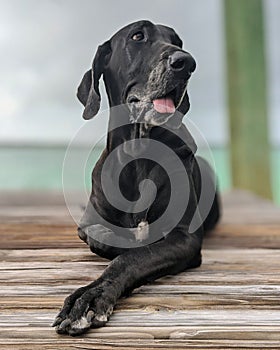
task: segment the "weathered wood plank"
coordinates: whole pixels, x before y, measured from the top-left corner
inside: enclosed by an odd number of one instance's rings
[[[39,349],[50,350],[56,349],[63,350],[91,349],[98,350],[126,349],[141,350],[164,349],[174,349],[178,350],[185,349],[210,349],[214,350],[243,349],[256,349],[260,350],[267,349],[279,349],[279,344],[278,340],[261,340],[240,340],[236,339],[232,340],[215,340],[198,340],[178,339],[170,341],[170,340],[157,340],[148,339],[139,341],[138,339],[118,339],[114,340],[94,339],[85,339],[75,338],[74,340],[58,339],[47,341],[43,341],[30,339],[15,341],[15,340],[4,343],[0,342],[0,344],[3,350],[12,348],[22,350],[41,350]]]
[[[78,237],[76,231],[76,226],[72,225],[38,224],[2,224],[0,226],[0,233],[1,237],[0,248],[5,249],[32,249],[55,248],[59,249],[66,248],[84,247],[85,245]],[[233,247],[240,248],[263,248],[280,249],[280,242],[279,225],[260,225],[220,224],[214,231],[206,235],[204,242],[204,248],[218,248],[229,249]],[[55,218],[49,221],[54,222]]]
[[[226,334],[227,340],[242,340],[245,334],[247,340],[267,340],[274,341],[279,340],[279,327],[262,325],[261,327],[257,326],[251,326],[243,325],[234,327],[225,325],[223,326],[194,326],[190,325],[186,326],[173,325],[167,326],[145,326],[147,327],[128,325],[130,326],[111,327],[109,326],[99,329],[92,330],[86,335],[82,337],[86,340],[91,339],[120,339],[118,340],[129,339],[131,340],[136,339],[168,339],[177,340],[182,339],[213,340],[224,339]],[[28,339],[28,334],[37,333],[38,339],[45,340],[43,339],[53,340],[66,338],[57,336],[49,327],[43,326],[37,327],[33,325],[20,328],[16,325],[13,327],[1,327],[0,334],[1,339],[0,344],[5,341],[23,339],[21,340]],[[29,338],[32,342],[37,340],[33,338]]]
[[[25,274],[28,278],[25,282],[32,294],[36,292],[34,281],[32,273],[37,274],[36,269],[41,269],[41,274],[39,275],[40,285],[37,282],[38,288],[38,292],[46,293],[45,288],[49,287],[54,288],[60,288],[64,286],[70,286],[65,293],[76,285],[79,284],[87,283],[89,278],[92,279],[99,274],[108,263],[108,261],[90,253],[87,249],[69,249],[69,253],[67,256],[67,249],[61,250],[54,249],[50,250],[14,250],[0,251],[0,259],[3,261],[0,267],[6,276],[13,276],[14,280],[5,278],[1,280],[3,281],[2,291],[7,287],[11,293],[13,286],[20,288],[19,282]],[[170,277],[165,277],[154,283],[154,285],[167,284],[171,283],[175,286],[185,284],[189,286],[193,284],[200,285],[221,284],[242,285],[263,285],[280,284],[280,277],[279,273],[280,269],[280,250],[274,250],[254,249],[250,250],[209,250],[203,250],[203,265],[198,269]],[[88,275],[83,272],[84,266],[88,270]],[[53,269],[55,272],[55,278],[51,277]],[[57,289],[55,293],[61,293]],[[0,288],[0,296],[2,292]]]
[[[280,325],[279,310],[215,310],[215,314],[212,310],[194,310],[182,311],[180,310],[171,312],[165,311],[149,312],[140,310],[132,311],[116,311],[111,317],[106,327],[117,332],[120,327],[145,327],[146,332],[149,333],[151,327],[166,327],[166,333],[170,336],[173,327],[196,326],[207,328],[209,325],[219,327],[237,327],[241,328],[247,326],[263,326],[273,327],[279,330]],[[2,331],[7,327],[20,328],[27,327],[50,327],[53,320],[56,314],[54,312],[50,313],[46,309],[41,312],[26,311],[16,312],[12,315],[1,315],[0,325],[1,329],[0,333],[2,338],[6,336],[11,339],[11,335]],[[98,330],[102,333],[106,328]],[[91,330],[91,333],[96,333],[96,330]],[[280,333],[278,337],[280,342]]]
[[[62,302],[67,295],[78,287],[88,283],[100,275],[108,263],[107,259],[102,259],[91,253],[86,245],[77,238],[75,224],[65,210],[62,197],[56,197],[54,202],[56,206],[52,208],[50,196],[45,198],[46,204],[39,203],[41,196],[32,196],[28,208],[21,197],[18,205],[16,194],[10,201],[12,208],[7,208],[0,199],[0,263],[0,349],[56,349],[199,349],[224,349],[245,348],[252,349],[279,348],[280,340],[280,309],[279,305],[280,289],[280,211],[269,202],[241,192],[237,192],[224,197],[225,213],[222,223],[218,228],[206,237],[203,252],[203,264],[200,268],[188,271],[175,276],[168,276],[134,291],[131,297],[119,300],[114,314],[106,327],[91,331],[82,337],[73,338],[56,334],[50,325]],[[15,212],[8,213],[15,207]]]
[[[244,248],[223,250],[222,247],[218,249],[202,249],[203,259],[203,263],[202,267],[209,265],[214,270],[219,264],[223,268],[227,264],[226,269],[238,265],[242,268],[246,268],[246,266],[252,266],[252,268],[256,269],[256,264],[259,270],[264,266],[264,268],[267,272],[266,265],[271,266],[272,263],[280,264],[280,259],[278,259],[280,255],[279,249],[248,249]],[[108,261],[92,253],[84,242],[80,248],[64,248],[56,249],[52,248],[48,249],[26,249],[22,250],[14,249],[0,249],[0,259],[3,263],[16,262],[30,263],[31,262],[69,262],[91,262],[93,266],[96,263],[108,263]],[[193,270],[198,272],[198,269]],[[259,263],[262,263],[260,267]],[[265,256],[265,261],[263,258]]]
[[[32,249],[0,249],[0,261],[5,262],[37,262],[41,261],[46,262],[70,262],[80,261],[103,262],[101,261],[108,262],[108,260],[100,257],[90,252],[90,251],[86,245],[83,242],[80,248],[60,248],[58,249],[54,248]]]
[[[21,269],[14,269],[5,271],[1,271],[0,278],[0,282],[10,285],[21,283],[28,285],[33,284],[35,280],[37,284],[45,285],[49,285],[53,283],[56,285],[60,284],[80,282],[84,283],[87,281],[98,278],[103,271],[106,265],[102,264],[93,266],[89,263],[82,264],[78,262],[78,267],[70,263],[55,268],[55,264],[53,267]],[[195,272],[189,271],[173,277],[161,279],[161,283],[165,283],[172,282],[172,285],[176,285],[184,284],[188,285],[195,284],[216,284],[218,280],[220,282],[218,283],[244,285],[243,277],[249,275],[245,283],[256,283],[275,284],[280,283],[279,275],[278,277],[275,273],[277,269],[277,264],[272,267],[272,272],[265,273],[259,272],[255,273],[245,269],[244,270],[236,271],[230,268],[226,271],[198,270]]]
[[[246,248],[261,248],[280,249],[280,242],[279,225],[232,225],[225,225],[220,224],[215,230],[216,231],[206,235],[204,240],[203,247],[210,249],[230,249],[234,247],[239,249]]]
[[[134,293],[149,294],[155,295],[160,298],[163,295],[170,294],[176,296],[184,294],[196,294],[219,295],[239,296],[246,295],[254,297],[261,296],[268,296],[279,295],[279,285],[265,285],[260,284],[254,285],[248,284],[240,285],[242,284],[234,285],[220,285],[216,283],[216,285],[204,285],[200,284],[188,285],[166,285],[163,281],[161,285],[159,282],[151,285],[142,286],[140,290],[135,290]],[[57,294],[63,296],[70,293],[77,288],[85,284],[84,283],[68,285],[70,284],[64,284],[56,286],[48,285],[44,286],[40,284],[17,286],[19,285],[5,286],[1,287],[1,295],[6,296],[8,295],[13,296],[19,296],[40,295],[40,296]],[[246,276],[244,276],[245,281]]]
[[[85,245],[83,243],[78,237],[76,231],[76,226],[72,224],[68,225],[56,224],[56,218],[47,219],[48,223],[43,224],[36,221],[35,223],[24,223],[26,222],[18,223],[0,223],[0,234],[1,238],[0,247],[2,249],[18,249],[51,248],[81,247]]]
[[[265,294],[251,293],[247,295],[234,293],[227,290],[227,294],[217,294],[202,293],[196,293],[158,294],[146,294],[144,295],[140,292],[126,299],[120,299],[115,310],[134,310],[153,311],[166,310],[171,311],[197,309],[233,309],[235,310],[239,308],[244,309],[258,309],[275,310],[279,309],[279,289]],[[2,314],[23,310],[36,310],[40,309],[41,311],[50,310],[57,312],[61,306],[63,301],[67,294],[54,295],[56,290],[54,287],[53,295],[46,295],[34,294],[23,296],[1,296],[1,304],[0,309]]]
[[[237,191],[223,196],[223,214],[221,224],[212,232],[206,236],[204,244],[205,248],[220,248],[227,249],[232,247],[241,248],[280,248],[280,235],[279,231],[280,221],[280,208],[277,208],[268,201],[251,194]],[[1,236],[0,248],[7,249],[59,248],[82,247],[85,245],[79,239],[76,232],[76,224],[69,214],[61,198],[59,204],[54,207],[48,205],[35,205],[27,207],[20,205],[8,208],[4,206],[0,206],[0,238]],[[76,213],[81,213],[81,208],[77,205]],[[46,194],[46,202],[49,203],[50,199]],[[34,198],[31,202],[34,204]]]

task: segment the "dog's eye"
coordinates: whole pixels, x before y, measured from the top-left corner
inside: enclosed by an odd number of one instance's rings
[[[137,33],[133,34],[131,38],[133,39],[131,40],[138,41],[142,41],[144,38],[144,36],[143,32],[139,31],[140,32],[135,32]]]

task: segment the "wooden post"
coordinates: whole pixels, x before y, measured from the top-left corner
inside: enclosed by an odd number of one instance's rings
[[[234,187],[247,189],[267,198],[272,198],[270,172],[270,150],[268,138],[267,113],[265,56],[262,0],[224,0],[226,39],[227,67],[228,102],[230,122],[232,179]]]

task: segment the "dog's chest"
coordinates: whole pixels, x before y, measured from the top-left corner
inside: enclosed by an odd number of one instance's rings
[[[125,169],[122,174],[120,180],[120,189],[123,194],[130,202],[130,206],[127,210],[127,215],[124,216],[124,226],[129,227],[129,231],[132,233],[136,240],[141,242],[149,238],[150,230],[150,225],[153,215],[151,215],[153,210],[153,205],[156,199],[159,194],[158,181],[153,170],[155,165],[152,163],[145,160],[139,161],[139,160]]]

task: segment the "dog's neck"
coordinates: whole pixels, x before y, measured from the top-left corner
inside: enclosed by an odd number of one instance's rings
[[[195,154],[197,147],[193,138],[183,123],[177,130],[172,130],[165,126],[149,126],[144,123],[129,123],[129,117],[124,113],[118,111],[117,114],[110,115],[106,149],[109,155],[116,147],[121,148],[120,157],[123,152],[130,155],[131,157],[135,159],[139,158],[144,151],[147,144],[147,140],[151,139],[163,143],[177,153],[178,156],[182,157],[186,157],[190,154]],[[132,142],[137,139],[137,142]]]

